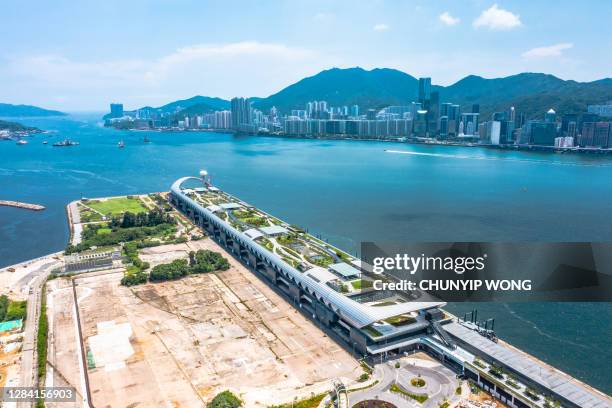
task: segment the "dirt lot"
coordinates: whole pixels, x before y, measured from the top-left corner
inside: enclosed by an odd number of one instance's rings
[[[333,378],[341,378],[347,383],[357,378],[362,371],[354,359],[260,280],[228,255],[232,268],[222,273],[191,276],[178,281],[143,285],[130,289],[119,285],[122,273],[81,277],[77,278],[79,304],[86,347],[90,362],[89,375],[93,402],[96,407],[113,407],[160,406],[189,407],[202,406],[221,390],[230,389],[241,396],[247,407],[272,405],[328,390]],[[140,257],[153,265],[181,257],[187,257],[188,251],[205,248],[225,253],[210,239],[187,243],[146,249]],[[71,349],[63,343],[74,342],[74,331],[66,328],[71,321],[68,315],[54,324],[56,350],[62,349],[64,354]],[[78,373],[78,364],[73,364],[65,371]]]

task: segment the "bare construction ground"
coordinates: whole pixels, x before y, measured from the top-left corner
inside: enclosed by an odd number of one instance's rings
[[[70,403],[65,402],[59,403],[46,402],[46,406],[71,407],[81,407],[84,393],[84,369],[79,364],[78,332],[76,326],[74,300],[71,282],[67,279],[57,279],[47,282],[47,313],[49,325],[49,341],[47,371],[46,386],[70,386],[75,388],[77,395],[76,402]],[[88,292],[77,291],[79,297],[85,296]]]
[[[286,402],[329,390],[332,378],[341,378],[346,384],[354,381],[361,373],[361,368],[351,356],[257,277],[228,255],[213,241],[207,239],[188,243],[145,249],[140,258],[154,264],[188,256],[190,250],[209,249],[223,253],[231,263],[231,269],[220,273],[191,276],[177,281],[138,286],[131,289],[119,285],[122,273],[86,275],[77,278],[80,313],[89,365],[88,369],[93,405],[97,407],[129,407],[144,406],[189,407],[202,406],[219,392],[229,388],[241,396],[247,407],[264,406]],[[54,354],[59,356],[60,344],[63,355],[75,349],[74,328],[70,331],[71,317],[66,306],[53,315],[58,319],[53,323]],[[63,375],[78,378],[78,365],[66,359]],[[52,301],[59,302],[59,296]]]

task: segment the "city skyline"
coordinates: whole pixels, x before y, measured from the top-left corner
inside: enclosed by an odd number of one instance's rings
[[[0,101],[36,105],[68,111],[106,110],[109,102],[120,100],[130,107],[155,106],[198,94],[228,99],[236,95],[265,97],[303,78],[333,67],[394,68],[412,75],[433,77],[435,84],[449,85],[470,74],[491,78],[526,72],[545,72],[567,80],[590,81],[605,78],[612,69],[608,43],[601,40],[611,34],[606,19],[608,3],[590,7],[569,2],[532,4],[525,1],[486,2],[482,1],[429,3],[425,2],[396,3],[378,2],[356,8],[345,2],[310,2],[306,5],[288,2],[252,5],[248,3],[230,10],[219,3],[180,2],[171,5],[158,2],[121,5],[111,2],[96,5],[95,13],[86,4],[61,2],[50,5],[12,5],[6,11],[5,34],[1,40]],[[23,21],[29,21],[28,31],[19,28]],[[53,30],[59,20],[63,30]]]

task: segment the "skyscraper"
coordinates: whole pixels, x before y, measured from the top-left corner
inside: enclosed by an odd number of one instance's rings
[[[430,101],[431,95],[431,78],[427,77],[423,77],[425,78],[419,78],[419,89],[418,100],[424,107],[426,103],[426,101]]]
[[[111,103],[110,106],[110,113],[112,118],[118,118],[123,117],[124,113],[124,111],[123,104],[119,103]]]
[[[251,103],[248,99],[240,97],[236,97],[231,100],[231,113],[232,129],[238,129],[244,125],[252,125],[252,112]]]
[[[439,92],[435,91],[431,92],[428,113],[428,119],[429,123],[428,128],[431,136],[437,135],[438,127],[438,123],[440,107],[439,102]]]

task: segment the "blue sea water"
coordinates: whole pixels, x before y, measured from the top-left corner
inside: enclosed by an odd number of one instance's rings
[[[63,249],[69,237],[64,205],[82,196],[93,197],[168,190],[171,183],[180,176],[195,175],[202,167],[211,172],[214,184],[287,221],[301,226],[354,254],[361,241],[612,241],[612,157],[565,155],[379,142],[304,140],[198,132],[179,133],[131,132],[102,128],[98,115],[76,115],[64,118],[22,119],[22,123],[57,132],[32,137],[28,145],[19,146],[12,142],[0,142],[0,198],[46,205],[46,211],[38,212],[0,207],[0,267]],[[496,330],[501,338],[608,393],[612,393],[612,353],[609,340],[612,329],[612,303],[496,303],[475,305],[451,304],[448,309],[459,314],[476,306],[480,317],[496,317]],[[59,148],[50,144],[67,137],[80,142],[79,146]],[[118,140],[125,140],[125,149],[117,148]],[[152,143],[142,142],[145,134]],[[403,154],[385,150],[408,152]]]

